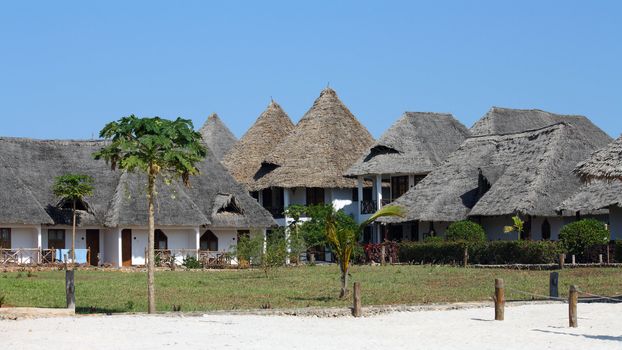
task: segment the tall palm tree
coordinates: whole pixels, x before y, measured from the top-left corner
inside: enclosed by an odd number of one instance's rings
[[[75,247],[76,225],[76,205],[78,201],[83,201],[84,197],[92,195],[93,191],[93,178],[87,175],[79,174],[67,174],[56,177],[53,187],[53,192],[56,196],[60,197],[62,202],[72,202],[72,240],[71,255],[72,263],[75,264]]]
[[[104,159],[114,171],[117,168],[131,172],[141,172],[146,173],[148,181],[147,189],[148,209],[148,248],[147,265],[148,313],[155,313],[156,308],[155,301],[154,276],[154,242],[155,220],[154,200],[156,195],[156,179],[160,176],[180,178],[185,186],[189,186],[189,176],[199,174],[196,164],[206,156],[207,151],[201,139],[201,135],[195,131],[192,122],[187,119],[178,118],[173,121],[157,117],[151,118],[137,118],[134,114],[114,122],[108,123],[100,132],[99,136],[112,142],[94,154],[95,159]]]
[[[347,296],[348,279],[350,266],[350,262],[353,250],[358,243],[359,239],[363,232],[365,227],[380,217],[393,216],[403,216],[403,209],[398,206],[390,205],[384,207],[379,210],[368,219],[359,225],[357,230],[347,226],[339,226],[337,218],[337,212],[333,209],[327,214],[326,221],[326,233],[329,244],[338,261],[341,274],[341,284],[340,299]]]

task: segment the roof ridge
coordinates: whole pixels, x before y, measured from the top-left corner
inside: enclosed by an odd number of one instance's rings
[[[517,136],[521,134],[528,134],[555,128],[561,125],[572,126],[571,124],[565,121],[561,121],[539,128],[523,130],[517,132],[505,133],[488,134],[480,135],[474,135],[467,137],[466,141],[473,139],[480,139],[500,137],[507,136]]]

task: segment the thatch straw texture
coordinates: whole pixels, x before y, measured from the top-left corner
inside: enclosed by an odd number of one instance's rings
[[[405,218],[384,218],[379,221],[393,222],[417,220],[432,221],[457,221],[473,216],[513,215],[517,213],[536,216],[549,216],[558,214],[554,210],[580,186],[580,182],[572,172],[575,165],[594,150],[609,142],[610,137],[584,117],[563,118],[557,115],[553,120],[559,119],[564,120],[542,128],[514,133],[477,136],[469,138],[439,166],[415,187],[394,202],[406,208],[407,214]],[[489,125],[504,125],[504,130],[515,130],[523,126],[528,127],[520,117],[524,111],[514,109],[514,113],[505,113],[495,116]],[[512,125],[512,120],[518,121],[519,126]]]
[[[617,139],[608,145],[608,146],[596,151],[586,160],[576,166],[575,173],[579,175],[583,181],[588,182],[594,180],[603,180],[607,181],[622,180],[622,136]]]
[[[255,182],[254,176],[260,168],[262,162],[289,133],[294,129],[294,125],[288,116],[276,102],[272,101],[259,117],[256,121],[223,159],[223,163],[225,166],[238,182],[246,186],[249,190],[253,190]]]
[[[58,208],[59,199],[54,196],[52,189],[55,177],[70,172],[90,175],[94,180],[94,193],[85,200],[89,211],[79,211],[79,226],[96,225],[114,227],[128,225],[143,226],[147,224],[146,177],[141,174],[131,174],[111,170],[105,162],[93,160],[92,154],[106,144],[102,141],[57,141],[10,138],[0,138],[0,186],[2,198],[0,209],[0,223],[45,224],[72,224],[69,210]],[[222,227],[268,227],[275,224],[270,214],[248,195],[247,191],[232,178],[211,152],[199,165],[201,175],[191,177],[191,188],[185,188],[175,181],[169,186],[158,180],[156,208],[156,224],[161,225],[189,226],[208,225]],[[242,212],[220,219],[221,213],[213,214],[219,194],[225,194],[234,198]]]
[[[469,134],[468,129],[450,114],[419,112],[405,112],[381,137],[347,172],[346,176],[352,176],[376,174],[426,174],[441,163],[451,152],[455,151]]]
[[[323,90],[312,106],[298,123],[295,128],[275,149],[265,160],[257,176],[256,189],[273,186],[289,188],[297,187],[352,188],[356,187],[356,180],[347,178],[342,175],[373,143],[373,138],[365,128],[339,99],[334,90],[328,88]]]
[[[474,124],[470,130],[473,136],[477,136],[514,133],[542,128],[562,121],[574,120],[580,122],[586,118],[582,116],[570,115],[561,115],[535,109],[514,109],[498,107],[493,106],[486,114]]]
[[[582,212],[592,212],[596,210],[604,209],[614,205],[618,206],[622,206],[622,181],[612,181],[594,180],[589,183],[582,186],[569,198],[564,201],[557,209],[561,211],[568,211],[569,213]]]
[[[221,160],[230,150],[235,144],[237,140],[233,134],[221,120],[216,113],[211,114],[203,125],[199,130],[210,152],[215,155],[218,160]]]

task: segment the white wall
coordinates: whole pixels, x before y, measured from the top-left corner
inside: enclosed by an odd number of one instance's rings
[[[11,227],[11,248],[37,248],[37,232],[35,228],[23,227]]]
[[[103,232],[103,237],[104,243],[102,246],[103,248],[102,261],[101,263],[108,264],[118,267],[119,257],[119,253],[118,247],[119,237],[118,235],[119,229],[115,228],[100,231],[101,235]]]
[[[306,188],[294,188],[290,189],[283,189],[289,191],[290,197],[289,196],[290,201],[290,205],[293,204],[302,205],[306,205]]]
[[[343,209],[344,212],[356,220],[358,215],[357,214],[358,207],[357,202],[352,202],[352,189],[336,189],[328,189],[324,192],[330,194],[330,201],[327,201],[327,203],[332,203],[336,209]]]
[[[195,228],[158,228],[168,237],[168,249],[196,249],[195,236]],[[132,229],[132,234],[131,238],[132,244],[132,265],[145,265],[145,251],[148,241],[148,229]],[[181,263],[186,254],[180,252],[176,258]]]

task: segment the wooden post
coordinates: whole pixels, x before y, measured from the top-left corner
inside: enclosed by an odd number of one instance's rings
[[[63,255],[64,260],[64,264],[65,270],[68,270],[68,264],[67,259],[68,261],[68,255],[66,254]]]
[[[601,254],[599,254],[599,264],[603,264],[603,255]]]
[[[550,297],[555,298],[559,298],[558,287],[559,276],[558,272],[552,272],[550,273],[549,286],[549,293]]]
[[[572,258],[572,265],[575,265],[576,263],[575,255],[573,253]]]
[[[385,245],[381,245],[381,264],[384,265],[385,263],[386,256],[386,252]]]
[[[352,313],[354,317],[360,317],[362,316],[361,295],[361,291],[360,284],[359,282],[355,282],[353,288],[353,306]]]
[[[66,302],[67,308],[71,309],[75,309],[75,295],[74,274],[74,270],[66,270],[66,279],[65,283],[66,295]]]
[[[566,258],[565,254],[560,254],[559,257],[559,268],[560,270],[564,268],[565,256]]]
[[[503,279],[495,279],[495,295],[494,299],[495,303],[495,320],[501,321],[504,320],[504,306],[505,302],[504,291],[504,283]]]
[[[463,266],[466,267],[468,266],[468,256],[469,258],[468,251],[468,247],[465,246],[464,248],[463,259]]]
[[[610,264],[610,246],[608,243],[607,248],[607,264]]]
[[[315,264],[315,253],[310,253],[310,262],[311,264]]]
[[[569,302],[568,300],[569,308],[569,327],[571,327],[575,328],[578,326],[577,317],[577,310],[578,294],[578,290],[576,285],[571,285],[569,291]]]
[[[147,266],[148,266],[148,249],[149,248],[145,247],[144,252],[144,263],[145,261],[144,265]]]

